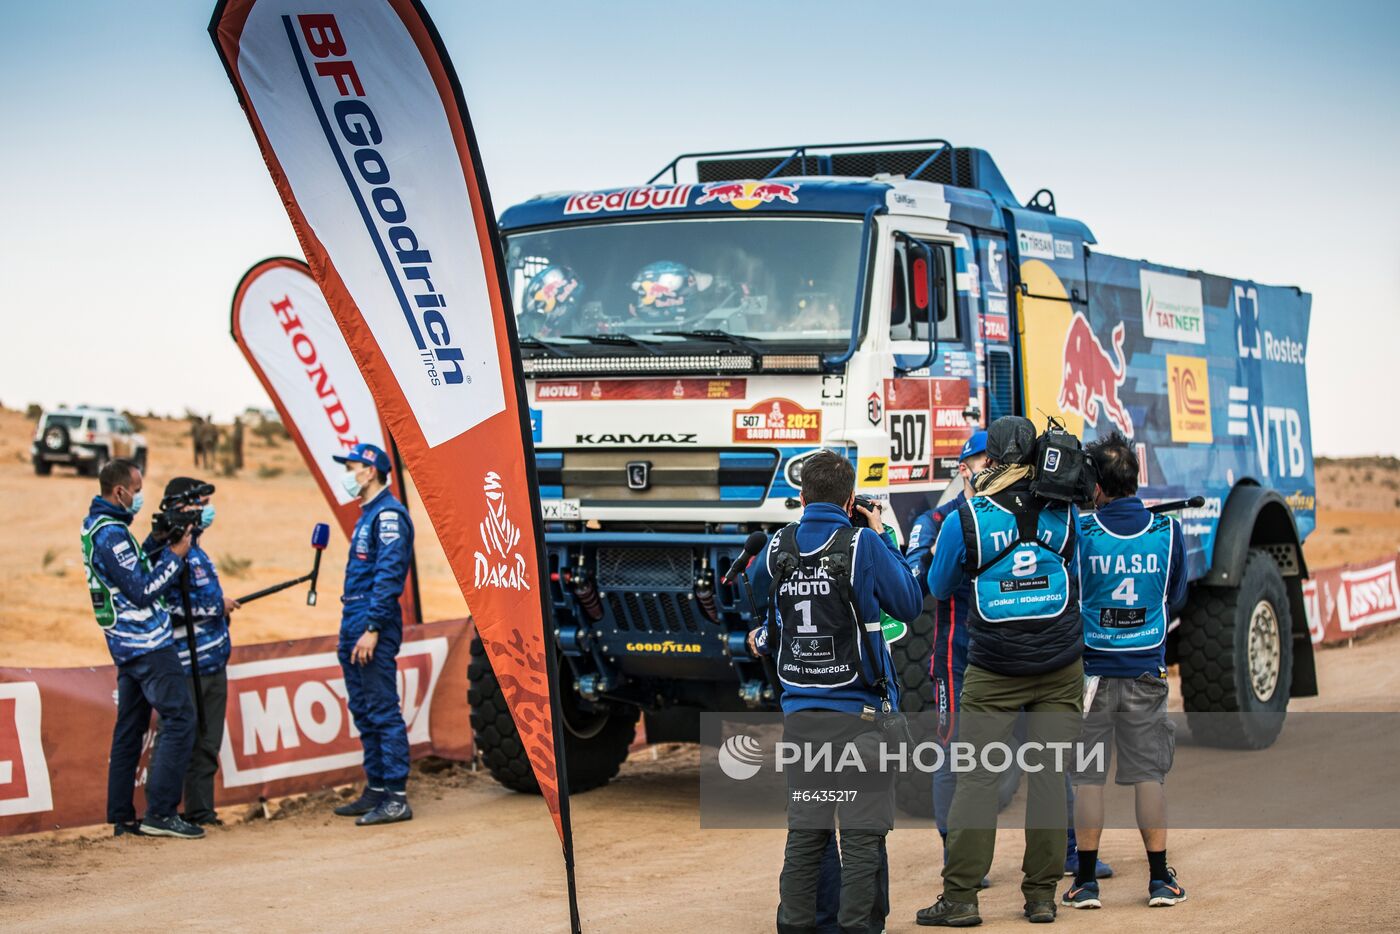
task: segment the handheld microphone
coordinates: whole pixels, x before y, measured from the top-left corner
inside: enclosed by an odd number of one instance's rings
[[[329,526],[325,523],[317,523],[312,532],[311,545],[315,551],[308,593],[306,600],[308,606],[315,606],[317,601],[317,594],[316,589],[321,557],[329,542]]]
[[[760,530],[756,530],[749,535],[745,542],[742,553],[738,556],[721,579],[724,584],[731,585],[752,559],[761,552],[767,543],[768,537],[766,533]]]
[[[1156,504],[1148,508],[1149,512],[1157,514],[1188,508],[1194,509],[1201,508],[1205,503],[1205,497],[1198,495],[1188,499],[1171,501]]]

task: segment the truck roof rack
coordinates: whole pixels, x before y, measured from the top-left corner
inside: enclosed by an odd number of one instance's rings
[[[990,156],[982,149],[956,147],[942,138],[892,141],[798,145],[680,154],[648,180],[649,185],[668,177],[671,184],[681,183],[682,168],[692,168],[698,183],[797,176],[822,176],[871,177],[884,174],[960,187],[982,189],[997,198],[1020,206]]]

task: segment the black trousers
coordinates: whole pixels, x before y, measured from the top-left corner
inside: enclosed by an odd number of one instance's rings
[[[183,817],[193,822],[215,819],[214,782],[218,766],[218,758],[224,732],[227,697],[227,671],[223,667],[216,672],[199,676],[205,719],[205,730],[203,736],[197,736],[190,764],[184,779],[183,804]],[[192,676],[186,680],[193,699],[194,685]]]
[[[147,816],[174,817],[179,801],[181,776],[187,771],[195,732],[195,715],[189,690],[183,683],[183,671],[175,649],[168,645],[117,667],[118,706],[109,761],[107,808],[107,821],[113,823],[130,823],[136,819],[133,799],[136,773],[153,708],[159,715],[159,726],[164,739],[152,752],[146,783]]]

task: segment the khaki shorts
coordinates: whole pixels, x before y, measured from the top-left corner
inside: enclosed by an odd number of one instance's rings
[[[1080,740],[1086,757],[1100,746],[1103,753],[1083,771],[1078,770],[1078,756],[1072,757],[1072,784],[1101,785],[1105,784],[1111,744],[1117,748],[1116,784],[1123,785],[1163,781],[1173,762],[1175,745],[1175,725],[1166,714],[1168,687],[1166,680],[1149,672],[1134,678],[1101,677],[1090,708],[1086,713]]]

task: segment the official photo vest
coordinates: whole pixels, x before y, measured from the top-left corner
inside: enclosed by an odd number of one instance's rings
[[[1166,604],[1168,583],[1171,570],[1172,520],[1166,516],[1156,516],[1139,534],[1122,536],[1109,531],[1093,515],[1081,517],[1081,603],[1086,647],[1098,651],[1130,651],[1158,647],[1165,639],[1170,618]]]
[[[809,688],[835,688],[865,681],[862,627],[852,600],[851,580],[855,542],[859,529],[840,528],[816,551],[802,554],[796,544],[796,525],[789,525],[776,533],[772,560],[774,570],[770,593],[770,639],[777,637],[775,656],[780,679],[787,685]]]

